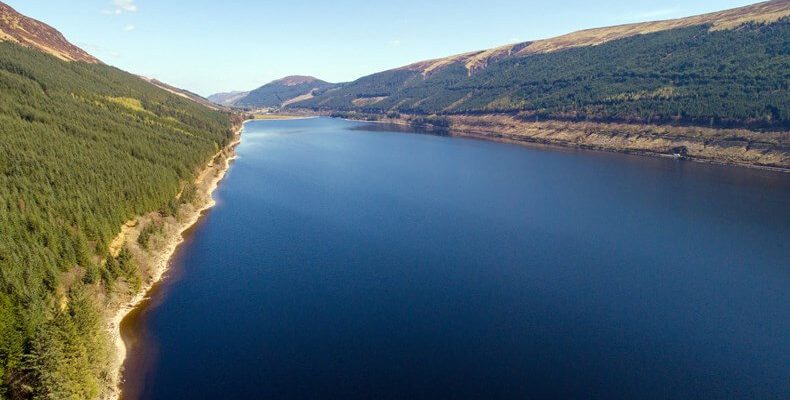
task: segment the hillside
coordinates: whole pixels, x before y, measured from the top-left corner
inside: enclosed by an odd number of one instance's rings
[[[0,2],[0,42],[9,42],[18,44],[44,52],[66,61],[78,61],[90,63],[102,63],[100,61],[85,51],[69,42],[59,31],[44,23],[23,15],[4,3]],[[154,79],[140,77],[152,84],[170,92],[192,100],[205,106],[219,110],[215,104],[196,94],[164,83]]]
[[[232,91],[230,92],[222,93],[218,93],[208,96],[207,99],[215,104],[228,107],[233,106],[234,103],[240,99],[248,95],[250,93],[247,91]]]
[[[100,63],[100,61],[83,50],[67,41],[62,34],[50,26],[34,19],[23,16],[6,4],[0,2],[0,41],[12,42],[44,52],[66,61],[81,61],[91,63]]]
[[[506,59],[522,57],[532,54],[546,53],[578,47],[599,45],[611,41],[628,37],[693,26],[708,25],[712,31],[736,28],[748,22],[771,23],[790,16],[790,9],[787,0],[774,0],[745,7],[678,19],[621,25],[617,26],[584,30],[553,38],[512,44],[486,50],[472,52],[439,59],[420,62],[403,67],[404,70],[417,71],[426,75],[455,63],[463,63],[469,74],[485,69],[491,63]]]
[[[65,41],[55,29],[21,16],[5,6],[0,9],[5,41],[0,43],[0,196],[0,382],[0,398],[72,398],[87,399],[104,397],[114,384],[113,350],[108,336],[106,315],[114,304],[139,290],[144,277],[141,268],[125,250],[110,251],[110,245],[126,221],[134,216],[159,210],[162,215],[172,215],[186,199],[195,176],[233,136],[231,115],[213,110],[150,84],[139,77],[105,65]],[[17,27],[14,41],[9,38],[8,26]]]
[[[551,39],[524,43],[418,63],[367,76],[290,106],[327,111],[355,111],[376,114],[392,112],[415,114],[443,114],[518,113],[522,118],[648,124],[669,124],[783,130],[790,128],[790,98],[786,73],[790,66],[788,45],[790,2],[781,0],[695,17],[582,31]]]
[[[195,102],[206,107],[216,110],[224,110],[224,108],[213,102],[197,94],[187,90],[175,87],[155,79],[144,77],[140,77],[144,80],[162,89]]]
[[[232,103],[234,107],[257,108],[278,108],[296,102],[306,100],[312,98],[315,94],[327,89],[336,85],[308,76],[290,76],[269,83],[254,90]]]

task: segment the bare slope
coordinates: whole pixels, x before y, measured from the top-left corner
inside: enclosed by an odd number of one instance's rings
[[[91,63],[100,63],[100,61],[83,50],[67,41],[62,34],[50,26],[37,20],[22,15],[4,3],[0,2],[0,41],[7,41],[34,48],[52,55],[60,59],[68,61],[81,61]]]
[[[641,34],[645,34],[699,25],[710,25],[710,30],[732,29],[749,22],[770,23],[790,16],[790,0],[773,0],[744,7],[685,18],[623,25],[584,30],[548,39],[531,41],[507,45],[491,49],[471,52],[433,60],[423,61],[406,66],[401,69],[420,72],[426,75],[458,62],[463,63],[470,74],[483,69],[491,62],[509,58],[522,57],[532,54],[545,53],[577,47],[597,45],[611,41]]]

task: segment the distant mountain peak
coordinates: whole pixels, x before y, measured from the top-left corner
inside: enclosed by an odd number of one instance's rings
[[[101,62],[85,51],[69,42],[61,33],[52,27],[40,21],[24,16],[6,4],[0,1],[0,41],[12,42],[44,52],[66,61],[79,61],[96,64]]]
[[[279,79],[271,83],[280,84],[286,86],[294,86],[312,83],[315,82],[325,82],[311,76],[293,75],[294,76],[289,76]]]
[[[278,108],[312,98],[317,91],[321,91],[336,86],[336,85],[311,76],[293,75],[273,81],[247,93],[236,94],[232,93],[222,93],[210,96],[210,99],[220,104],[242,107],[261,108]]]

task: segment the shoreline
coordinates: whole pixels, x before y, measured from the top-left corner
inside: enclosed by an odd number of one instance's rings
[[[252,118],[243,122],[252,121],[271,121],[292,120],[306,120],[313,119],[321,117],[317,115],[313,116],[286,116],[272,115],[271,118]]]
[[[409,128],[416,134],[445,135],[450,137],[465,138],[512,144],[531,147],[545,147],[562,150],[582,150],[667,159],[675,159],[704,164],[744,168],[785,173],[790,173],[790,167],[786,167],[701,157],[690,155],[678,157],[670,154],[647,148],[619,148],[579,142],[573,142],[537,137],[509,132],[498,132],[494,129],[487,132],[483,132],[473,129],[469,126],[463,127],[455,127],[451,125],[449,129],[441,133],[433,130],[432,126],[427,126],[422,130],[413,127],[408,119],[401,118],[370,121],[362,119],[356,119],[345,117],[330,117],[348,121],[374,124],[393,125]],[[682,144],[685,138],[679,138],[671,141],[675,144]]]
[[[169,269],[171,260],[179,247],[185,240],[184,233],[197,224],[207,211],[216,205],[213,194],[225,176],[236,156],[235,149],[241,142],[241,135],[247,122],[252,120],[244,120],[236,132],[233,141],[215,154],[194,181],[198,186],[198,194],[199,202],[185,217],[168,227],[167,232],[164,236],[164,246],[151,252],[152,256],[146,264],[147,277],[140,290],[117,306],[108,321],[108,328],[115,352],[111,390],[105,398],[109,400],[118,400],[122,399],[123,368],[128,355],[128,351],[121,329],[122,322],[131,312],[144,303],[152,289],[162,280]],[[139,216],[133,220],[137,224],[131,228],[128,222],[122,228],[118,238],[113,241],[120,248],[137,238],[133,231],[130,236],[129,231],[140,225],[137,221],[143,220],[147,216]],[[220,164],[216,162],[221,158]]]
[[[744,163],[712,159],[708,159],[690,156],[683,156],[679,157],[669,154],[646,150],[640,150],[620,149],[578,144],[565,143],[549,141],[531,140],[528,138],[520,138],[518,139],[507,137],[490,136],[499,134],[494,133],[490,134],[477,132],[467,132],[450,130],[450,137],[467,138],[502,143],[514,144],[523,146],[538,147],[545,147],[557,150],[579,150],[644,157],[685,161],[702,164],[742,168],[783,173],[790,173],[790,168],[774,166]]]

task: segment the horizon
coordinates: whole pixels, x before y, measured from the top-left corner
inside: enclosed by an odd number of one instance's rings
[[[295,6],[262,2],[234,1],[235,7],[206,0],[198,0],[187,6],[135,0],[92,0],[57,8],[53,0],[7,0],[7,4],[21,13],[51,25],[70,41],[108,64],[136,74],[156,79],[206,97],[215,93],[251,90],[286,76],[307,75],[330,82],[348,82],[373,73],[427,60],[514,43],[542,39],[591,28],[679,18],[745,6],[758,2],[732,0],[724,1],[704,0],[691,5],[678,0],[660,2],[608,0],[592,5],[576,0],[560,4],[541,1],[516,2],[509,0],[497,0],[494,5],[456,4],[444,0],[427,5],[408,0],[383,12],[379,6],[353,1],[313,5],[305,0],[298,20],[271,17]],[[352,15],[361,27],[357,31],[338,23],[338,17]],[[357,63],[360,53],[370,62]],[[249,62],[237,62],[243,54]],[[293,30],[294,22],[299,22],[299,29]],[[223,26],[222,21],[237,21]],[[424,8],[415,14],[418,5]],[[541,13],[529,13],[538,8]]]

